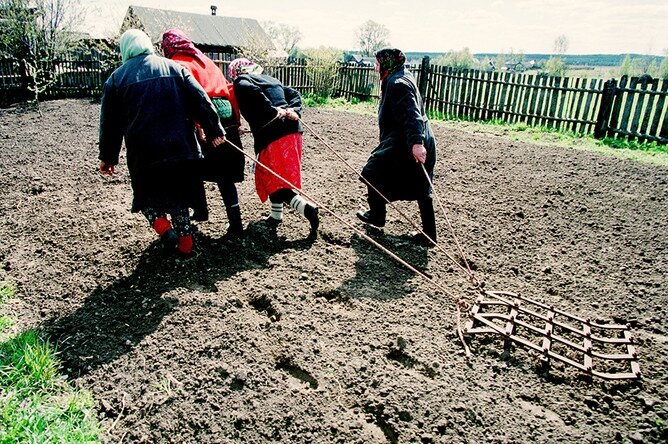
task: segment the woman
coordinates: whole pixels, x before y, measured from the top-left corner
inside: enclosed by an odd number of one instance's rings
[[[388,48],[375,52],[376,67],[381,79],[381,98],[379,106],[378,122],[380,131],[380,144],[373,150],[361,174],[381,193],[391,202],[399,200],[418,201],[424,235],[420,232],[413,237],[420,245],[431,246],[436,243],[436,226],[430,185],[422,170],[423,166],[432,179],[436,156],[435,141],[425,113],[422,101],[413,75],[404,68],[405,56],[399,49]],[[383,228],[386,220],[386,200],[369,186],[368,197],[369,210],[357,213],[358,218],[368,224]]]
[[[270,76],[261,74],[263,68],[247,59],[241,58],[230,62],[228,74],[233,81],[234,93],[238,101],[241,113],[248,123],[254,138],[254,147],[260,163],[288,181],[290,185],[276,177],[260,165],[255,168],[255,183],[257,193],[262,203],[269,199],[271,203],[271,214],[266,220],[273,228],[282,222],[283,205],[288,204],[309,221],[311,229],[310,235],[315,236],[319,225],[318,208],[295,192],[293,188],[301,190],[302,125],[299,121],[301,110],[301,97],[296,90],[282,85],[280,81]]]
[[[123,64],[111,74],[104,87],[101,105],[99,143],[100,173],[113,174],[118,161],[123,138],[127,151],[127,160],[133,191],[132,212],[141,211],[166,245],[185,255],[191,255],[193,245],[188,208],[192,206],[198,179],[195,166],[199,151],[194,135],[194,120],[198,121],[214,147],[224,143],[224,132],[213,105],[202,88],[188,71],[176,63],[153,54],[153,46],[148,36],[142,31],[131,29],[122,35],[119,41]],[[171,214],[171,221],[166,217]]]
[[[239,109],[234,95],[232,86],[226,79],[222,72],[206,55],[196,48],[190,39],[180,29],[170,29],[163,34],[162,47],[165,56],[186,67],[200,84],[212,101],[219,115],[222,124],[226,132],[226,139],[237,147],[242,148],[239,132],[240,122]],[[227,232],[228,237],[238,237],[243,233],[243,227],[238,195],[235,184],[244,180],[244,157],[243,153],[227,143],[215,149],[205,140],[201,140],[204,159],[201,165],[204,180],[216,182],[224,203],[229,222]],[[206,200],[203,204],[204,214],[194,217],[198,220],[206,220]]]

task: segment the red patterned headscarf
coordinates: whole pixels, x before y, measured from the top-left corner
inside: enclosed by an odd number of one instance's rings
[[[203,64],[205,63],[205,56],[202,51],[195,47],[191,40],[187,37],[185,33],[179,29],[173,28],[168,30],[163,34],[162,43],[162,48],[164,53],[167,58],[173,58],[173,56],[180,53],[191,55]]]
[[[233,82],[239,75],[246,74],[262,74],[263,68],[250,60],[246,58],[237,58],[230,63],[228,67],[228,76]]]
[[[386,48],[375,52],[374,55],[379,64],[379,71],[381,80],[386,79],[391,74],[395,72],[405,65],[406,58],[401,50],[394,48]]]

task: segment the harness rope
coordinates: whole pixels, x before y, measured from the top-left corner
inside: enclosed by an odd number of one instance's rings
[[[457,334],[465,350],[466,356],[470,356],[470,350],[464,338],[461,328],[461,307],[465,307],[466,303],[463,298],[458,297],[448,290],[445,287],[423,272],[417,269],[359,229],[339,216],[310,195],[294,185],[289,181],[278,174],[258,160],[248,154],[242,149],[230,141],[226,139],[227,143],[255,163],[286,184],[291,188],[307,198],[332,216],[347,227],[371,243],[376,247],[396,261],[411,271],[427,280],[436,288],[454,300],[457,312]]]

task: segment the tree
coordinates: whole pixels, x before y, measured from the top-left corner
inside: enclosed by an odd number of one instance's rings
[[[662,63],[661,61],[661,66],[659,66],[659,75],[657,76],[661,79],[668,80],[668,49],[664,49],[663,53],[667,55],[664,57]]]
[[[566,64],[562,58],[557,56],[553,56],[548,59],[545,63],[544,68],[543,67],[545,73],[551,76],[559,77],[563,77],[566,72]]]
[[[303,36],[298,27],[285,24],[268,21],[269,22],[263,22],[263,27],[269,36],[276,45],[278,49],[285,51],[290,56],[295,56],[299,50],[298,45]]]
[[[479,65],[470,52],[469,48],[465,48],[460,51],[451,51],[437,58],[433,62],[434,65],[446,66],[458,69],[470,69],[475,68]]]
[[[569,45],[569,41],[566,35],[562,34],[555,39],[553,48],[555,55],[548,59],[544,66],[545,73],[552,76],[561,77],[565,75],[567,67],[565,62],[562,56],[567,52]]]
[[[318,48],[304,49],[304,55],[307,61],[306,72],[313,86],[313,93],[317,96],[323,98],[330,98],[335,87],[338,74],[338,68],[339,64],[342,59],[343,51],[335,48],[322,46]]]
[[[363,55],[369,56],[373,54],[374,51],[390,45],[387,40],[389,37],[389,30],[383,25],[370,20],[369,20],[364,23],[356,30],[355,35],[356,40]]]
[[[2,18],[2,33],[0,33],[0,54],[20,61],[23,69],[23,75],[28,81],[27,87],[33,94],[34,102],[38,104],[39,97],[55,80],[55,69],[53,61],[59,56],[71,49],[79,39],[78,35],[73,32],[74,24],[79,23],[82,15],[79,0],[0,0],[0,14]]]
[[[567,51],[569,47],[569,40],[566,35],[562,34],[555,39],[554,44],[554,53],[557,55],[564,55]]]
[[[620,68],[620,75],[623,76],[625,75],[630,77],[636,75],[637,71],[638,70],[634,59],[627,55],[624,59]]]

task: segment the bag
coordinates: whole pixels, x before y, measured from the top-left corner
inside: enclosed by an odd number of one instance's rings
[[[231,118],[233,114],[232,106],[229,100],[222,98],[216,97],[218,98],[212,98],[211,100],[218,115],[221,120]]]

